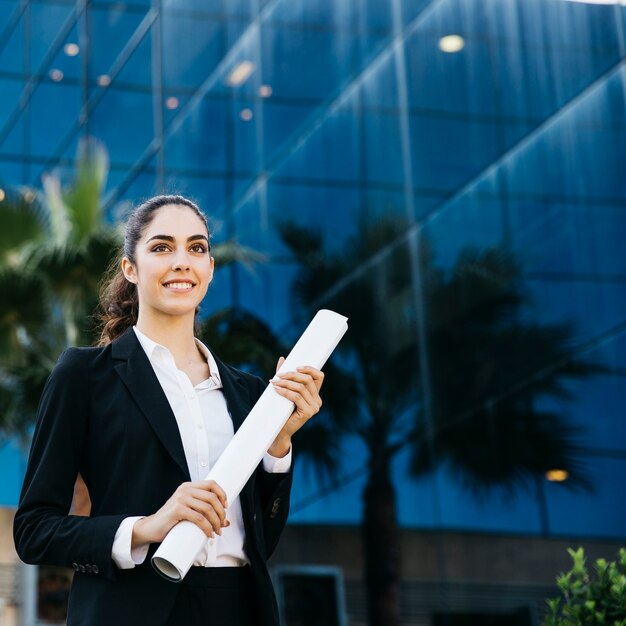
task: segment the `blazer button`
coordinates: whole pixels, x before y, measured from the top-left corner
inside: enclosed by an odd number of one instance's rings
[[[92,571],[92,566],[90,564],[86,564],[85,567],[85,569],[87,573],[91,573]]]
[[[92,567],[92,571],[94,574],[98,574],[99,573],[99,569],[97,565],[94,564]]]
[[[78,564],[74,562],[73,564],[72,562],[72,567],[74,571],[78,571],[79,569],[79,568]]]
[[[253,515],[253,522],[256,522],[257,518],[257,514],[255,512]]]
[[[84,565],[82,564],[80,564],[79,567],[79,571],[82,573],[84,573],[86,570]]]
[[[270,518],[275,518],[278,512],[280,504],[280,498],[276,498],[274,502],[273,501],[272,509],[270,514]]]

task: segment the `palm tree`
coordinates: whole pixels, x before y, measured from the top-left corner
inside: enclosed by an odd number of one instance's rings
[[[63,189],[56,174],[44,176],[44,194],[39,194],[30,189],[9,189],[0,207],[0,220],[4,226],[0,238],[0,343],[3,349],[0,359],[0,431],[25,435],[33,420],[43,385],[59,354],[67,346],[91,342],[95,329],[90,314],[97,299],[98,285],[103,271],[110,261],[119,242],[118,232],[106,220],[100,199],[106,180],[108,161],[105,149],[93,140],[84,140],[79,147],[76,175],[71,185]]]
[[[345,244],[340,254],[325,252],[322,234],[288,223],[279,224],[280,235],[302,268],[292,287],[298,314],[328,307],[349,317],[349,330],[342,341],[344,373],[359,391],[358,408],[347,419],[336,410],[337,399],[326,389],[325,409],[340,420],[335,423],[334,440],[351,431],[363,440],[369,455],[364,500],[362,531],[370,626],[395,626],[400,624],[399,597],[401,569],[401,553],[396,510],[396,493],[391,474],[391,463],[399,451],[409,448],[415,477],[446,463],[470,488],[480,492],[497,486],[510,490],[532,483],[548,469],[559,468],[570,472],[569,487],[590,486],[576,454],[575,434],[564,415],[540,409],[540,398],[567,397],[567,382],[597,373],[601,369],[573,352],[573,329],[565,324],[538,324],[522,315],[529,302],[518,263],[505,249],[465,250],[448,272],[436,267],[427,241],[412,250],[410,225],[401,220],[386,217],[375,223],[360,223],[356,236]],[[416,296],[414,271],[418,274],[423,303]]]

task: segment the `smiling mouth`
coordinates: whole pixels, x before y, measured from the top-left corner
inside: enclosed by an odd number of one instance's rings
[[[185,282],[171,282],[166,284],[165,282],[164,287],[169,288],[167,289],[183,290],[187,291],[192,289],[195,285],[193,283]]]

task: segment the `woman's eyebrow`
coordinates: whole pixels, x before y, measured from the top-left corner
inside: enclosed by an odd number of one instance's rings
[[[160,234],[153,236],[146,241],[146,244],[153,240],[157,239],[172,242],[176,239],[173,236]],[[187,242],[201,239],[207,241],[208,244],[208,239],[206,235],[201,234],[197,234],[191,236],[187,238]]]

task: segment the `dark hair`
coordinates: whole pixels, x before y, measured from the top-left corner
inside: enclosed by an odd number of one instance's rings
[[[121,268],[121,260],[125,255],[134,265],[136,261],[135,254],[138,242],[146,228],[152,221],[157,210],[167,205],[172,205],[188,207],[202,220],[210,234],[206,217],[195,203],[181,195],[160,195],[149,199],[133,210],[126,223],[123,247],[107,271],[100,293],[100,316],[101,330],[98,345],[106,345],[122,334],[137,322],[138,314],[138,297],[136,285],[127,280]]]

